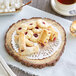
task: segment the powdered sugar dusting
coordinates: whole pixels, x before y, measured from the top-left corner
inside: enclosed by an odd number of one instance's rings
[[[16,11],[16,9],[21,7],[23,4],[21,1],[22,0],[0,0],[0,12],[11,12]]]
[[[13,32],[12,36],[12,40],[11,43],[13,48],[17,53],[18,51],[18,47],[15,42],[14,37],[16,34],[16,30],[15,32]]]

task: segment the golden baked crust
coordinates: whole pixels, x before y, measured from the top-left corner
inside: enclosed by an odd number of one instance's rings
[[[41,43],[45,45],[48,41],[50,36],[49,32],[45,29],[43,29],[41,34],[38,40],[39,43]]]
[[[60,31],[62,39],[63,42],[62,42],[60,47],[57,52],[53,53],[55,54],[47,58],[43,59],[33,60],[34,59],[29,59],[23,56],[19,56],[14,50],[12,47],[11,43],[10,42],[11,36],[15,29],[16,28],[20,27],[17,25],[20,24],[22,22],[27,22],[29,19],[29,21],[32,20],[41,19],[43,18],[33,17],[35,18],[27,19],[23,19],[18,21],[18,22],[11,25],[8,30],[5,37],[5,47],[7,51],[10,55],[14,57],[14,59],[20,62],[25,65],[34,67],[35,68],[42,68],[46,66],[53,65],[58,61],[64,50],[64,49],[66,42],[66,34],[64,29],[60,24],[53,20],[46,18],[44,18],[42,19],[52,24]],[[8,39],[8,40],[7,41],[7,39]]]
[[[74,21],[70,27],[70,31],[73,37],[74,35],[76,38],[76,21]]]

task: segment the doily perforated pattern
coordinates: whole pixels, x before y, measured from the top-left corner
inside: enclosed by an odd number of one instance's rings
[[[41,46],[40,49],[40,50],[38,54],[34,54],[30,56],[27,56],[27,58],[34,59],[42,59],[50,56],[55,53],[60,45],[59,42],[60,44],[59,39],[58,39],[54,42],[49,42],[47,46],[46,44],[46,46],[42,48]]]

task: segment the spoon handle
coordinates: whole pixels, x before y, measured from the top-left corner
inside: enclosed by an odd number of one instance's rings
[[[23,0],[23,5],[20,7],[22,7],[31,3],[33,1],[31,0]]]

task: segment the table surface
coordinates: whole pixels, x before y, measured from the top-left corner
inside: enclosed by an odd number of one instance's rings
[[[72,21],[76,20],[76,16],[72,17],[68,17],[60,15],[53,10],[50,4],[50,0],[33,0],[31,4],[29,5],[31,6],[39,9],[53,14],[64,18]],[[35,76],[27,73],[25,73],[17,68],[10,66],[11,68],[17,76]]]

